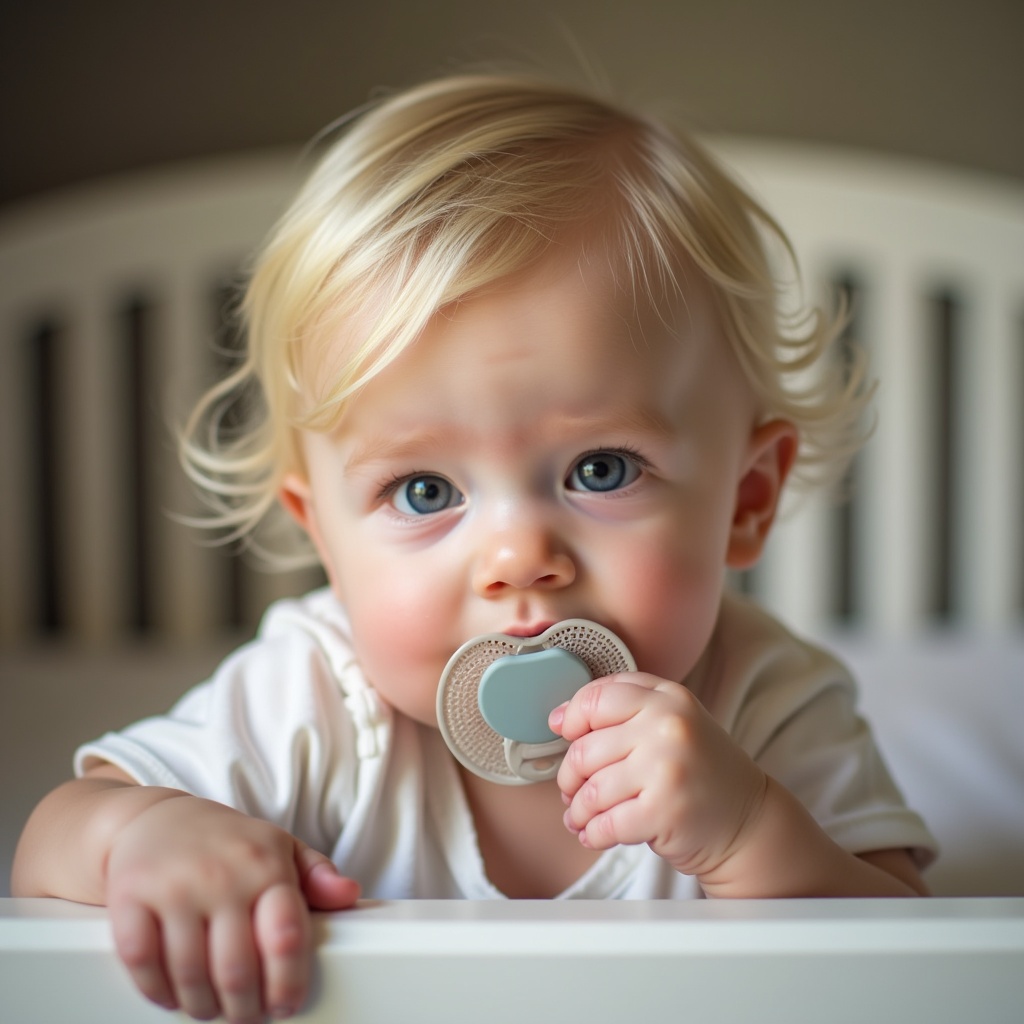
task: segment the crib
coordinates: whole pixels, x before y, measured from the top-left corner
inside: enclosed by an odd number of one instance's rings
[[[661,997],[697,1010],[739,965],[776,997],[780,1021],[895,1018],[1018,1020],[1024,1000],[1019,968],[1024,947],[1024,432],[1024,185],[874,155],[757,139],[717,138],[708,141],[791,233],[809,290],[827,299],[845,290],[853,308],[850,330],[869,349],[880,383],[876,434],[844,484],[851,500],[807,499],[780,523],[761,566],[737,581],[796,628],[838,648],[863,681],[863,703],[898,781],[937,834],[945,852],[928,879],[939,898],[926,909],[896,910],[884,903],[695,908],[371,907],[323,921],[322,998],[306,1019],[327,1021],[343,1005],[352,1020],[397,1019],[368,981],[401,963],[432,993],[466,988],[445,1020],[476,1018],[485,977],[494,980],[503,1007],[544,1014],[530,998],[508,996],[510,963],[524,992],[558,992],[557,979],[580,964],[579,942],[637,1008],[657,966],[656,947],[695,956],[691,966],[660,971]],[[2,680],[0,865],[5,881],[16,836],[34,801],[67,774],[70,751],[80,741],[166,706],[251,630],[269,600],[316,585],[317,573],[272,574],[206,545],[169,514],[196,510],[174,455],[169,432],[233,345],[228,309],[244,262],[298,183],[301,163],[293,152],[272,152],[171,167],[50,196],[0,213],[0,676]],[[114,963],[102,912],[33,901],[0,901],[0,1017],[27,1021],[60,1019],[61,998],[81,1006],[78,984],[96,988],[96,1020],[149,1019]],[[58,965],[68,981],[49,995],[51,1014],[35,1016],[25,988]],[[739,994],[714,1020],[742,1020],[754,1005]],[[595,1019],[619,1019],[614,998],[595,1001]],[[779,965],[806,996],[798,1005],[778,977]],[[860,994],[845,1017],[834,993]],[[467,955],[481,972],[463,983]],[[894,974],[891,952],[913,968]],[[430,958],[415,952],[442,943]]]
[[[523,1021],[713,1020],[716,1024],[861,1024],[865,1021],[1018,1024],[1024,1000],[1024,900],[939,900],[927,901],[573,902],[464,903],[423,901],[362,906],[340,914],[319,916],[319,971],[309,1008],[293,1019],[310,1024],[384,1024],[413,1019],[424,1024],[512,1024]],[[0,900],[0,1011],[17,1024],[157,1024],[178,1018],[145,1002],[129,985],[113,953],[103,911],[55,901]]]

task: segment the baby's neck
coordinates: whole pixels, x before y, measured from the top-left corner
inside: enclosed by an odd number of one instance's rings
[[[554,782],[523,786],[504,786],[483,780],[459,768],[488,878],[507,897],[517,899],[547,899],[558,895],[581,877],[600,855],[581,846],[577,838],[567,831],[562,821],[564,810],[559,789]]]

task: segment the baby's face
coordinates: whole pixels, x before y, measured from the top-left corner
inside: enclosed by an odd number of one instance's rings
[[[561,619],[580,616],[604,624],[625,640],[642,671],[681,681],[699,658],[714,627],[724,575],[734,549],[734,519],[756,450],[754,405],[729,356],[707,294],[696,284],[666,317],[635,293],[616,288],[607,265],[554,262],[438,314],[422,337],[353,399],[333,434],[304,436],[308,478],[288,477],[284,498],[314,538],[336,593],[350,615],[356,651],[372,684],[397,709],[426,724],[434,724],[437,681],[450,655],[467,640],[483,632],[536,635]]]

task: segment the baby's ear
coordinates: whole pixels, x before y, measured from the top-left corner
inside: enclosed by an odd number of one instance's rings
[[[726,559],[727,567],[740,570],[750,568],[758,561],[778,509],[784,485],[796,458],[798,447],[798,434],[794,425],[785,420],[772,420],[758,427],[750,438],[745,471],[739,482]]]
[[[277,494],[279,501],[296,523],[306,532],[313,544],[330,583],[337,593],[336,580],[328,550],[323,542],[310,486],[306,478],[298,472],[290,471],[283,479]]]
[[[278,492],[278,499],[289,514],[303,530],[310,534],[312,514],[310,487],[305,478],[294,470],[285,475]]]

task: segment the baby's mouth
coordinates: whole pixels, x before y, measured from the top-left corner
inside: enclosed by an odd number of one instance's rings
[[[501,631],[507,635],[524,638],[532,638],[540,635],[553,626],[557,620],[547,620],[526,625],[518,624]]]

